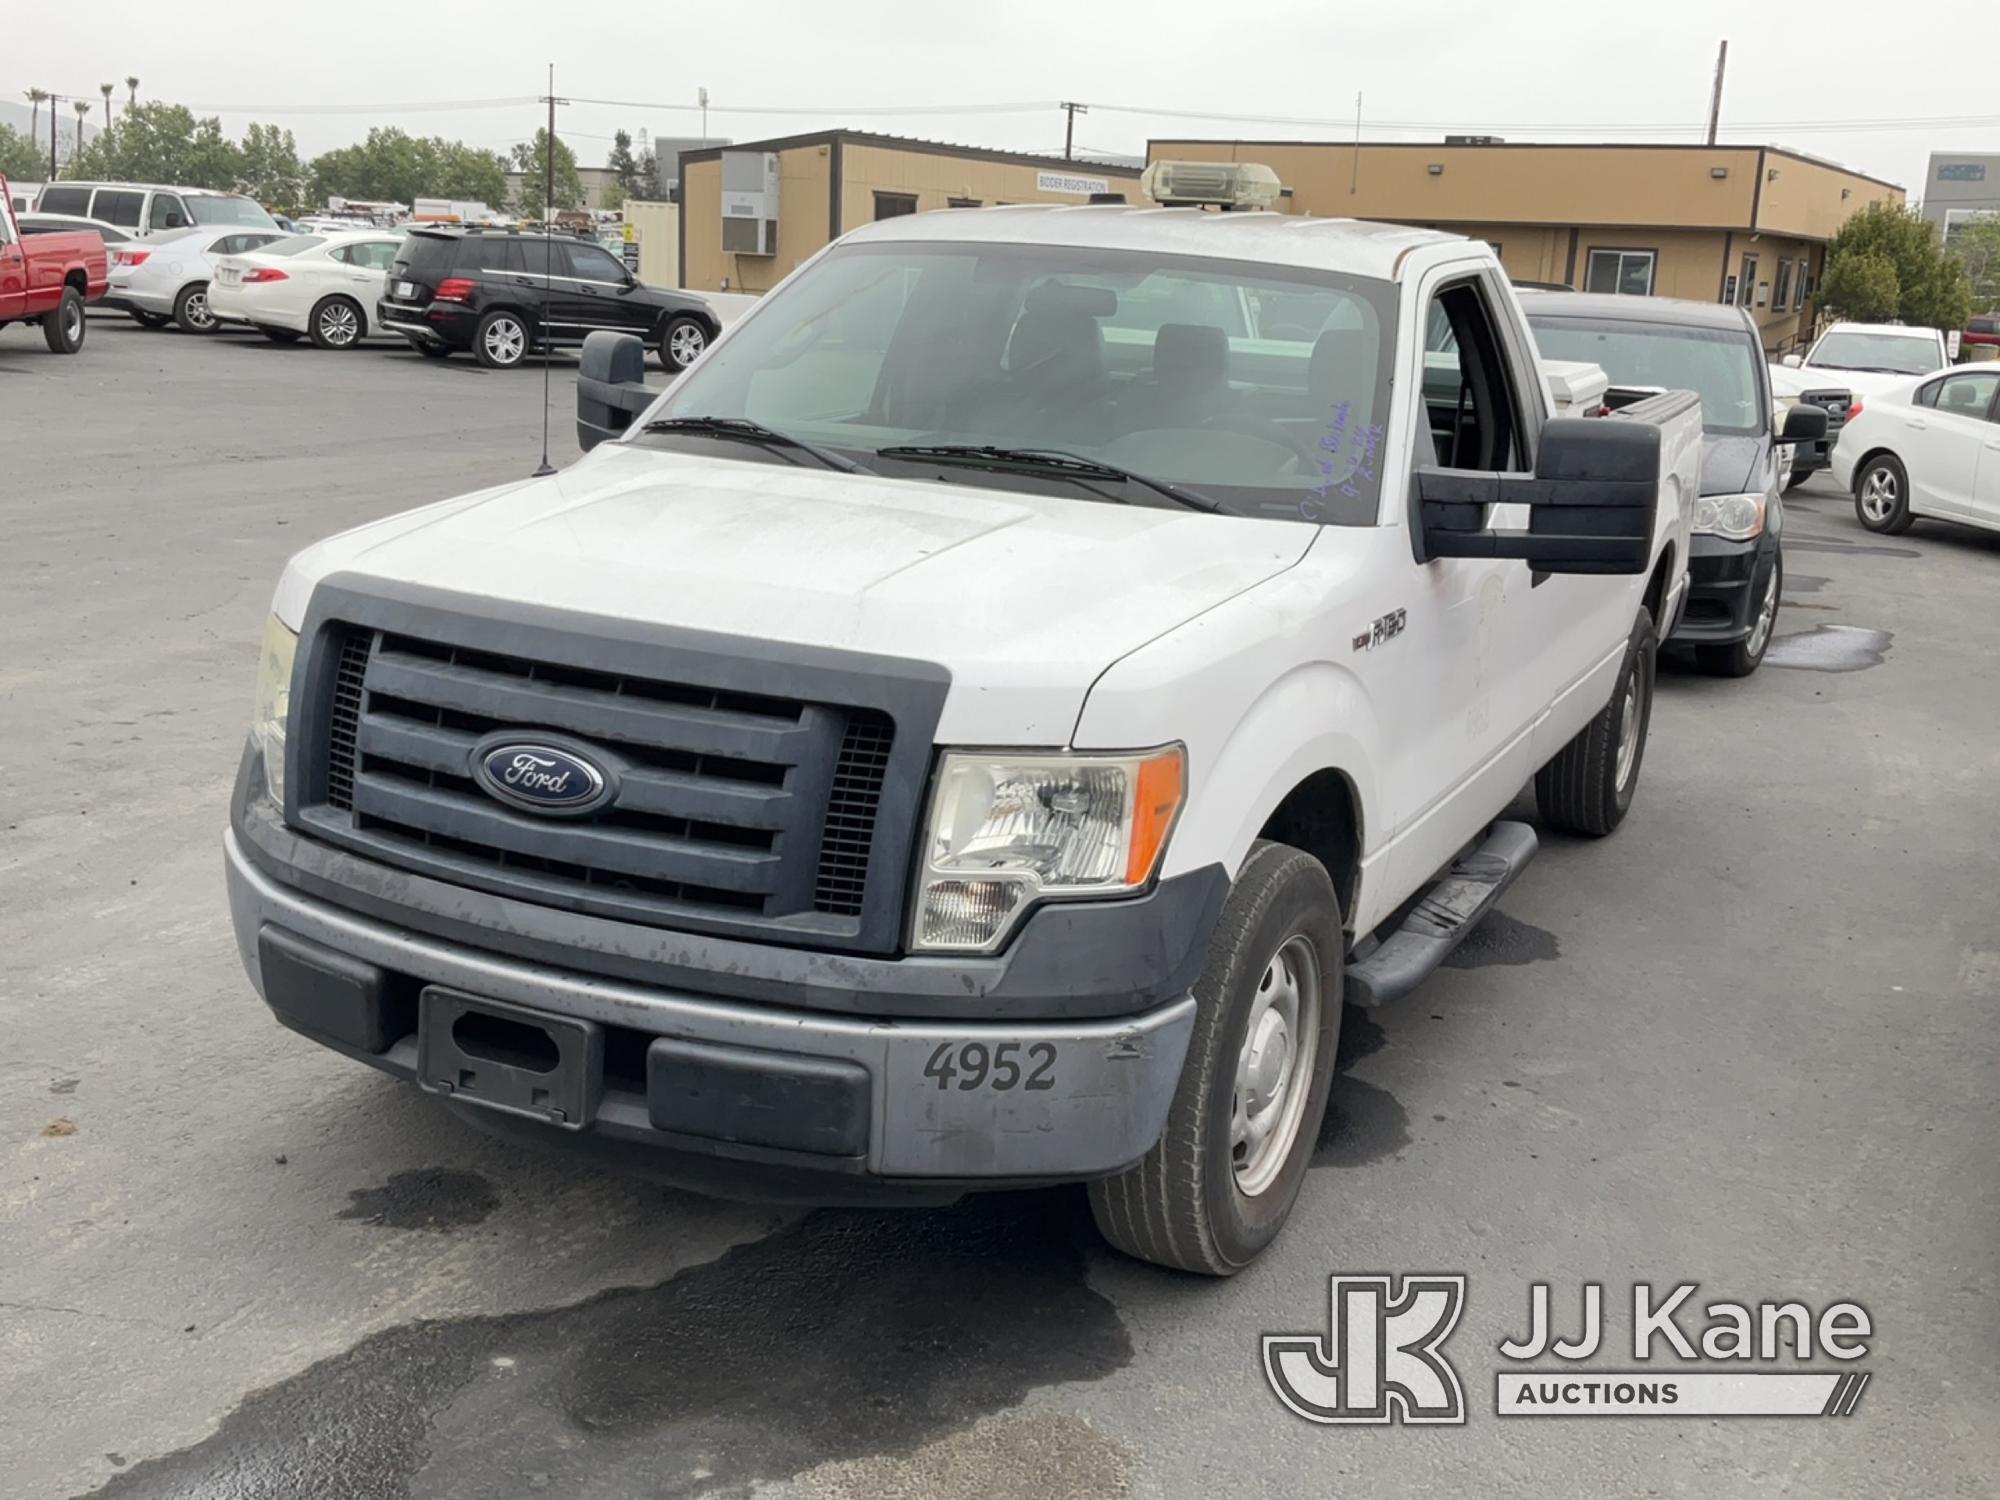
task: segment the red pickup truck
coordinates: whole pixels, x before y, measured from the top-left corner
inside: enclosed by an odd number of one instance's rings
[[[102,238],[92,230],[23,234],[13,214],[11,191],[5,178],[0,176],[0,328],[12,322],[40,322],[50,351],[73,354],[81,348],[85,332],[85,306],[105,295],[108,284],[108,258]]]

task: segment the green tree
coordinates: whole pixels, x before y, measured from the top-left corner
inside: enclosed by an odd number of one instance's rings
[[[412,205],[418,196],[476,200],[500,208],[506,197],[505,171],[500,159],[487,151],[439,137],[415,138],[396,128],[372,128],[363,142],[322,154],[310,163],[310,192],[316,203],[331,195]]]
[[[39,182],[46,178],[46,152],[30,137],[5,124],[0,124],[0,173],[16,183]]]
[[[518,142],[512,148],[513,169],[524,174],[516,192],[514,211],[524,217],[539,219],[544,213],[548,131],[537,130],[533,142]],[[572,150],[557,136],[554,146],[554,207],[558,210],[581,208],[585,197]]]
[[[614,133],[614,144],[608,155],[606,165],[615,174],[621,198],[643,196],[643,188],[638,161],[631,148],[631,136],[627,131],[620,129]]]
[[[1818,299],[1826,310],[1858,321],[1881,321],[1891,316],[1911,325],[1948,330],[1962,328],[1971,311],[1972,292],[1962,263],[1944,250],[1935,227],[1901,204],[1874,203],[1849,219],[1829,245],[1828,268]],[[1889,279],[1878,262],[1886,262],[1894,281],[1894,307],[1885,312],[1880,303]]]
[[[239,189],[263,203],[283,211],[296,211],[304,202],[305,174],[299,162],[293,132],[252,122],[247,129],[239,149]]]
[[[110,129],[99,132],[70,159],[67,175],[73,178],[163,182],[233,191],[241,174],[240,150],[225,137],[217,117],[196,118],[183,106],[151,101],[129,106]]]
[[[2000,310],[2000,218],[1975,221],[1959,229],[1952,239],[1951,251],[1960,258],[1972,288],[1975,311]]]

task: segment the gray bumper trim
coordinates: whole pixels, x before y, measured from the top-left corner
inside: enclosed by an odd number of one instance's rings
[[[1188,995],[1138,1016],[1102,1021],[972,1023],[880,1021],[780,1009],[782,990],[766,1005],[731,1003],[681,992],[601,980],[471,949],[368,920],[278,884],[253,865],[234,831],[225,835],[226,874],[239,952],[261,994],[258,935],[267,923],[354,958],[403,975],[554,1013],[696,1042],[857,1063],[869,1073],[871,1105],[866,1172],[883,1177],[964,1181],[1083,1178],[1114,1172],[1138,1160],[1159,1137],[1177,1085],[1196,1009]],[[941,1045],[1017,1043],[1022,1059],[1038,1044],[1055,1049],[1043,1089],[944,1088],[924,1070]],[[643,1102],[611,1096],[589,1128],[626,1139],[687,1148],[691,1143],[652,1132]],[[414,1048],[407,1038],[379,1056],[352,1055],[407,1078]]]

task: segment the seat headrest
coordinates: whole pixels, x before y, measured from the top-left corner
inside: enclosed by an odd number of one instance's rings
[[[1227,379],[1228,345],[1226,333],[1220,326],[1172,323],[1159,326],[1154,345],[1152,367],[1154,379],[1163,384],[1198,386],[1220,385]]]
[[[1025,301],[1025,310],[1030,313],[1047,313],[1094,318],[1106,317],[1118,311],[1117,293],[1109,287],[1076,285],[1048,279],[1031,289]]]

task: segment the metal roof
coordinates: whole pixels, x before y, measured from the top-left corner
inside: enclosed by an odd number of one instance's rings
[[[842,242],[871,243],[902,241],[1043,244],[1176,254],[1340,271],[1349,274],[1393,281],[1406,254],[1414,248],[1469,243],[1463,236],[1378,222],[1262,212],[1224,213],[1191,208],[1034,204],[946,210],[902,215],[852,230]]]

